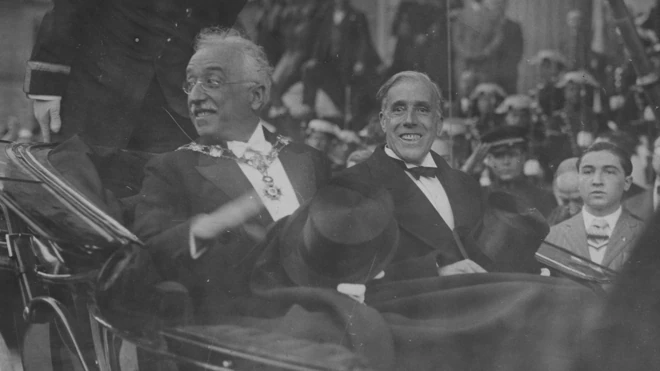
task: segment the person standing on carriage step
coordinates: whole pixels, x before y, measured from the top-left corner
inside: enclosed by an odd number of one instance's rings
[[[188,96],[188,107],[199,137],[196,141],[180,147],[175,151],[158,155],[147,164],[139,203],[136,208],[133,230],[146,243],[156,265],[164,279],[177,281],[185,285],[190,292],[199,320],[221,312],[223,303],[248,293],[248,278],[258,253],[253,246],[264,237],[266,227],[294,211],[313,196],[317,188],[330,178],[329,163],[322,153],[303,144],[292,143],[265,130],[257,114],[269,99],[272,69],[261,47],[242,37],[234,30],[208,29],[199,34],[195,53],[188,64],[184,89]]]
[[[212,26],[231,27],[247,0],[85,0],[55,0],[52,8],[45,16],[41,24],[30,59],[27,63],[24,90],[32,100],[35,115],[40,127],[43,141],[62,141],[78,133],[88,144],[131,149],[148,152],[162,152],[174,149],[195,137],[195,129],[188,117],[185,94],[181,90],[186,65],[193,53],[194,36],[203,28]]]
[[[386,134],[386,145],[377,148],[369,159],[338,174],[338,178],[345,177],[366,183],[383,185],[393,196],[395,215],[401,231],[399,247],[392,262],[386,269],[386,280],[394,280],[455,274],[486,272],[479,262],[485,257],[468,234],[481,220],[483,213],[482,197],[479,184],[467,174],[451,168],[439,155],[430,150],[441,124],[441,92],[425,73],[405,71],[393,75],[379,90],[377,98],[381,103],[380,121],[382,129]]]
[[[644,222],[632,214],[622,205],[623,193],[630,188],[632,167],[630,159],[626,152],[609,142],[600,142],[589,147],[577,162],[579,181],[579,189],[584,205],[581,212],[569,219],[552,227],[546,241],[567,249],[598,264],[617,270],[621,269],[628,258],[638,236],[643,232]]]

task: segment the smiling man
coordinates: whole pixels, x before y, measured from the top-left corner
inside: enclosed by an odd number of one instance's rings
[[[200,137],[194,142],[183,146],[176,151],[158,155],[148,165],[135,216],[134,229],[137,235],[145,241],[155,263],[165,279],[183,283],[188,289],[196,306],[199,320],[222,311],[222,304],[233,298],[247,294],[248,277],[258,253],[253,247],[262,238],[268,225],[288,215],[313,196],[318,186],[329,178],[329,164],[321,153],[305,145],[293,143],[266,130],[258,114],[270,96],[272,70],[261,47],[242,37],[235,30],[223,31],[210,29],[201,33],[197,39],[196,50],[187,67],[183,90],[187,94],[190,117]]]
[[[466,235],[482,218],[481,195],[479,185],[469,175],[453,169],[439,156],[430,150],[442,121],[440,108],[441,94],[438,88],[424,73],[405,71],[392,76],[379,90],[377,98],[381,102],[380,123],[386,135],[386,145],[378,148],[368,160],[345,171],[338,176],[355,178],[365,183],[383,185],[392,193],[395,206],[395,213],[400,230],[400,242],[395,258],[386,271],[385,280],[481,272],[486,271],[473,260],[481,261],[484,257],[474,243]]]
[[[622,205],[623,193],[630,188],[631,182],[632,163],[624,151],[612,143],[602,142],[591,145],[580,158],[577,163],[579,192],[584,204],[581,212],[569,219],[552,227],[546,240],[569,250],[578,255],[588,258],[596,263],[616,270],[620,269],[627,259],[636,239],[643,229],[643,222],[628,212]]]

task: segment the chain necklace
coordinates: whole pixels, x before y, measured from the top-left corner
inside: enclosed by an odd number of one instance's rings
[[[272,148],[267,154],[262,154],[248,148],[242,157],[238,157],[231,151],[219,145],[204,145],[193,142],[180,147],[176,150],[187,150],[202,153],[212,157],[229,159],[249,166],[257,170],[262,176],[262,180],[265,186],[263,190],[263,195],[269,199],[274,200],[279,200],[282,195],[281,188],[276,185],[273,178],[268,173],[269,166],[278,158],[279,152],[287,145],[291,143],[290,139],[278,135],[277,141]]]

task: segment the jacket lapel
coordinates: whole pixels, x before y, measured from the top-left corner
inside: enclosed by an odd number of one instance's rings
[[[202,176],[225,194],[229,200],[233,200],[246,193],[254,188],[235,161],[230,159],[217,158],[202,154],[200,154],[196,169]],[[267,226],[274,221],[267,210],[264,207],[257,218],[263,226]],[[258,192],[261,190],[254,190]]]
[[[566,232],[565,239],[567,246],[571,246],[571,250],[583,257],[590,258],[590,253],[588,247],[586,230],[584,226],[584,221],[582,211],[570,219],[570,220],[566,225]]]
[[[448,236],[452,236],[451,231],[437,211],[422,192],[397,164],[384,152],[383,147],[378,147],[368,161],[369,167],[377,181],[390,191],[394,200],[396,218],[401,228],[412,234],[433,249],[437,249]],[[429,228],[430,223],[433,227]]]
[[[305,202],[311,199],[316,188],[316,179],[312,159],[304,153],[293,150],[290,146],[286,146],[281,151],[279,155],[280,160],[297,196],[298,201],[301,205]]]
[[[636,229],[640,226],[634,220],[627,210],[623,209],[622,213],[616,225],[608,242],[607,250],[606,250],[602,265],[606,266],[610,266],[621,254],[625,252],[627,247],[631,246],[632,240],[636,233]],[[618,267],[612,267],[616,269]]]
[[[461,207],[460,202],[464,205],[465,197],[470,197],[463,195],[465,191],[460,183],[456,182],[456,179],[450,176],[451,167],[446,163],[447,162],[434,152],[431,152],[433,158],[438,168],[437,176],[447,195],[452,211],[454,218],[454,222],[455,228],[467,226],[470,219],[470,215],[475,211],[465,207]]]

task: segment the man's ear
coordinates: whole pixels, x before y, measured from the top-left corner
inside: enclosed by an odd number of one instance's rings
[[[628,191],[629,190],[631,186],[633,181],[632,176],[626,176],[624,182],[624,191]]]
[[[386,119],[384,114],[381,110],[379,113],[379,121],[381,128],[383,132],[386,132],[386,125],[385,121]]]
[[[444,124],[444,120],[441,114],[439,112],[436,119],[437,120],[436,133],[437,136],[440,131],[441,131]]]
[[[267,97],[266,96],[266,87],[263,85],[257,85],[251,89],[251,107],[254,111],[258,111],[265,106]]]

